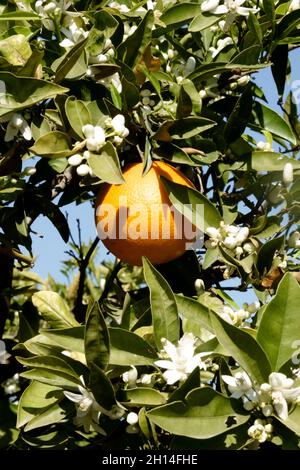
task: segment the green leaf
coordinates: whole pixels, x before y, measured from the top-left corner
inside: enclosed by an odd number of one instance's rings
[[[173,182],[161,176],[161,179],[168,193],[169,198],[176,210],[177,210],[182,214],[200,230],[205,231],[207,227],[213,226],[215,227],[219,227],[221,220],[221,216],[216,208],[206,197],[196,190]]]
[[[187,139],[195,136],[215,126],[216,124],[215,122],[209,119],[201,117],[186,117],[186,118],[175,120],[169,120],[164,122],[159,129],[153,136],[156,140],[164,142],[168,142],[173,139],[178,140]]]
[[[84,138],[83,132],[82,131],[82,127],[87,124],[91,124],[92,120],[89,110],[84,102],[73,97],[69,97],[66,101],[65,106],[65,111],[70,124],[72,128],[76,133],[79,137]]]
[[[0,21],[20,21],[39,20],[40,22],[40,16],[34,12],[26,11],[19,10],[11,12],[3,13],[0,14]]]
[[[43,157],[52,158],[61,158],[66,157],[71,155],[75,151],[70,149],[70,140],[68,135],[62,132],[58,131],[53,131],[45,134],[40,137],[31,148],[31,150],[35,155]]]
[[[111,142],[107,142],[101,149],[101,154],[95,154],[90,151],[90,157],[88,161],[89,165],[96,176],[102,180],[110,184],[121,184],[125,182],[122,174],[118,157],[117,153],[115,148]]]
[[[248,65],[238,64],[236,63],[216,62],[214,63],[208,63],[203,64],[198,67],[190,74],[186,78],[192,80],[196,84],[200,86],[204,80],[207,80],[217,74],[220,74],[224,72],[239,70],[239,73],[242,72],[248,73],[268,67],[271,64],[267,63],[263,64]]]
[[[195,300],[181,295],[175,294],[175,297],[178,308],[178,310],[183,317],[188,320],[195,323],[199,324],[200,327],[206,329],[211,332],[214,332],[213,325],[212,327],[210,316],[210,309],[206,306]]]
[[[154,18],[153,10],[149,10],[146,14],[143,19],[139,24],[135,32],[131,35],[122,43],[120,45],[117,50],[117,54],[118,58],[127,65],[132,68],[140,61],[140,59],[144,52],[146,47],[151,40],[152,33],[152,29]]]
[[[91,363],[90,366],[90,375],[89,386],[98,404],[102,406],[104,409],[109,410],[116,404],[114,389],[110,381],[106,375],[104,371],[95,364]]]
[[[294,170],[300,169],[300,161],[290,158],[279,153],[273,152],[256,151],[251,153],[251,166],[253,170],[260,171],[282,171],[286,163],[292,163]]]
[[[86,38],[73,46],[71,50],[66,53],[61,59],[60,57],[60,62],[55,72],[55,82],[58,83],[62,81],[68,74],[73,68],[84,52],[85,47],[88,39]]]
[[[263,0],[263,8],[265,12],[267,18],[273,23],[275,19],[275,8],[274,1],[272,0]]]
[[[18,35],[13,35],[0,41],[0,65],[3,66],[9,67],[9,65],[16,66],[24,66],[30,57],[32,53],[30,46],[25,36],[21,34],[16,34]]]
[[[201,384],[199,367],[196,367],[190,374],[184,383],[183,383],[172,393],[171,394],[168,400],[169,404],[171,402],[180,401],[184,401],[187,394],[193,390],[199,388]]]
[[[132,388],[121,391],[120,401],[122,401],[126,407],[149,406],[156,406],[164,404],[166,400],[165,396],[160,392],[158,390],[152,389],[148,387],[140,387],[138,388]]]
[[[164,338],[169,340],[170,342],[175,343],[179,340],[179,336],[180,324],[177,307],[174,295],[168,283],[163,277],[152,265],[147,258],[143,257],[143,266],[144,276],[150,291],[150,300],[154,333],[156,345],[158,349],[162,349],[162,344],[161,340]]]
[[[79,385],[81,383],[78,376],[72,367],[65,361],[59,357],[53,356],[38,356],[26,358],[19,357],[16,358],[19,362],[27,367],[52,371],[60,373],[61,372],[65,374],[69,375],[77,379]]]
[[[224,130],[224,137],[227,143],[231,143],[237,140],[242,134],[247,126],[250,115],[251,117],[253,99],[252,92],[252,87],[250,83],[245,89],[243,93],[239,98],[234,108],[229,117]]]
[[[294,145],[297,143],[296,138],[290,126],[280,115],[270,108],[263,104],[256,101],[253,106],[253,113],[251,122],[248,124],[255,130],[267,130],[276,136],[284,139],[290,142]]]
[[[250,11],[248,18],[247,22],[248,22],[249,31],[253,34],[253,36],[258,42],[262,47],[263,43],[263,35],[261,27],[256,15],[251,12]]]
[[[202,31],[210,27],[219,22],[219,21],[223,18],[218,15],[214,15],[207,13],[201,13],[195,16],[194,17],[189,26],[189,31],[192,32],[197,32]]]
[[[142,338],[136,334],[120,328],[109,328],[109,332],[111,344],[110,357],[110,364],[122,366],[139,365],[151,365],[157,359],[157,355],[151,346]]]
[[[38,382],[32,382],[25,390],[22,395],[19,401],[18,405],[17,428],[23,427],[25,425],[36,416],[50,407],[55,404],[58,400],[62,398],[62,391],[58,387],[54,387],[49,385]]]
[[[18,77],[8,72],[0,72],[0,81],[5,82],[6,91],[7,92],[0,97],[0,118],[12,112],[33,106],[35,104],[41,101],[54,98],[58,95],[68,92],[68,89],[47,81],[33,78],[22,77]]]
[[[268,273],[272,265],[274,256],[277,251],[281,251],[284,245],[284,241],[285,237],[283,236],[270,240],[264,244],[262,246],[258,253],[256,264],[258,271],[262,274]]]
[[[77,326],[78,324],[66,303],[63,298],[59,296],[56,292],[48,291],[42,291],[35,293],[32,297],[32,301],[34,305],[39,311],[42,316],[49,324],[53,328],[59,328]]]
[[[55,329],[51,330],[43,331],[43,335],[51,341],[51,342],[56,344],[62,348],[72,351],[78,352],[84,354],[84,326],[74,326],[76,327],[69,328]]]
[[[195,17],[199,11],[199,4],[194,2],[186,3],[188,2],[181,2],[173,6],[164,11],[160,19],[166,26],[175,25],[179,23],[184,23],[191,19]]]
[[[69,242],[68,241],[70,234],[68,222],[65,216],[62,212],[57,205],[47,198],[40,195],[34,195],[33,199],[33,203],[39,211],[39,213],[47,217],[52,223],[58,231],[60,235],[65,242]]]
[[[298,25],[300,22],[300,12],[298,9],[291,12],[284,16],[277,26],[275,39],[275,43],[283,39],[289,35]]]
[[[288,49],[288,45],[278,45],[274,50],[271,56],[272,64],[271,68],[273,77],[277,87],[278,94],[282,97],[284,93],[286,78],[288,66],[288,55],[289,51]]]
[[[268,377],[271,371],[271,366],[264,352],[252,336],[244,331],[228,323],[216,314],[211,311],[211,321],[215,331],[215,333],[220,343],[231,355],[250,376],[254,380],[260,384],[268,381]]]
[[[174,402],[154,409],[147,413],[148,418],[155,424],[170,433],[177,435],[185,436],[197,439],[208,439],[238,426],[248,421],[249,416],[236,411],[233,407],[234,402],[228,398],[213,390],[212,388],[205,387],[193,390],[187,395],[185,403],[181,402]]]
[[[284,426],[289,428],[291,430],[298,436],[300,436],[300,407],[298,406],[297,405],[289,415],[287,419],[283,421],[276,417]],[[296,448],[299,449],[299,447]]]
[[[24,431],[27,432],[44,426],[48,426],[52,424],[56,424],[66,418],[66,411],[57,403],[51,406],[46,410],[36,416],[25,426]]]
[[[110,352],[110,343],[108,330],[103,316],[100,309],[98,302],[94,302],[89,304],[85,329],[85,354],[88,367],[92,363],[104,370],[107,368],[109,362]]]
[[[300,286],[291,273],[286,273],[279,284],[276,294],[273,298],[267,305],[262,317],[257,334],[257,340],[267,355],[273,371],[278,371],[293,355],[295,351],[294,346],[299,339],[300,319],[299,313],[300,293]]]
[[[33,369],[21,373],[20,375],[25,378],[38,381],[42,383],[65,389],[74,391],[78,391],[78,387],[81,383],[80,380],[68,374],[61,372],[56,371],[54,372],[48,369],[38,368],[33,368]]]

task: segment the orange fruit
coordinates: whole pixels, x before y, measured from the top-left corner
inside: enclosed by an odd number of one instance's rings
[[[155,161],[147,174],[143,176],[143,163],[130,164],[123,172],[125,183],[118,185],[112,185],[104,184],[100,190],[96,202],[96,212],[95,217],[98,233],[106,248],[118,258],[131,265],[142,265],[142,256],[146,256],[153,264],[161,264],[177,258],[185,252],[186,244],[195,240],[195,227],[177,211],[174,208],[160,179],[161,175],[173,182],[189,187],[194,188],[193,183],[178,170],[166,163]]]

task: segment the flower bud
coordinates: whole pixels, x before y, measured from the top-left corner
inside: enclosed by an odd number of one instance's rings
[[[230,250],[235,248],[237,244],[236,238],[231,236],[227,236],[223,242],[224,246]]]
[[[289,162],[285,164],[283,171],[283,181],[285,184],[289,184],[293,182],[293,167],[292,163]]]
[[[128,414],[126,418],[127,423],[131,425],[133,425],[137,424],[139,419],[137,414],[135,412],[132,412],[128,413]]]
[[[88,165],[86,164],[82,164],[77,167],[76,171],[78,175],[83,177],[89,174],[90,173],[90,169]]]
[[[24,174],[28,176],[32,176],[37,173],[35,172],[37,171],[35,167],[28,167],[24,170]]]
[[[246,76],[239,77],[237,80],[238,87],[239,86],[245,86],[249,83],[250,79],[250,76],[248,75],[244,75]]]
[[[83,159],[83,157],[79,154],[74,154],[68,158],[68,161],[69,165],[73,166],[77,166],[81,164]]]
[[[117,114],[112,120],[111,125],[115,132],[120,133],[122,133],[124,129],[125,125],[125,117],[121,114]]]

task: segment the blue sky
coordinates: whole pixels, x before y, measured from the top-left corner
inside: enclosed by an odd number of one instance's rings
[[[69,247],[64,243],[56,230],[46,217],[40,216],[32,227],[41,237],[33,235],[33,252],[36,257],[36,262],[33,270],[46,279],[49,272],[57,281],[65,281],[65,277],[60,273],[61,261],[68,256],[64,253]],[[68,218],[73,235],[76,240],[77,234],[76,218],[79,218],[82,232],[82,240],[86,242],[93,240],[96,235],[93,210],[89,203],[85,203],[79,206],[72,204],[63,208],[63,211],[68,213]],[[281,110],[277,105],[277,91],[269,68],[261,71],[255,75],[255,80],[258,85],[262,87],[270,106],[279,112]],[[299,70],[299,52],[294,50],[291,54],[292,70],[291,82],[287,84],[286,93],[289,91],[292,81],[298,79],[297,74],[297,67]],[[253,300],[251,293],[234,296],[239,303]],[[99,257],[99,261],[105,257],[107,252],[104,246],[100,243]]]

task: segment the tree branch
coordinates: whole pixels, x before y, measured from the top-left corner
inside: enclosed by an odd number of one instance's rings
[[[84,292],[84,287],[86,275],[86,272],[90,259],[100,240],[97,236],[91,245],[85,257],[81,259],[80,263],[79,272],[80,273],[79,282],[76,300],[75,305],[73,310],[75,317],[79,322],[83,322],[85,318],[85,308],[82,303],[83,296]]]

